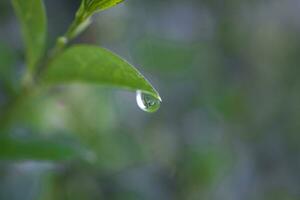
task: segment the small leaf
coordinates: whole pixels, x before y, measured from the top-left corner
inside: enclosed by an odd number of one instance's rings
[[[42,81],[47,84],[64,84],[77,82],[88,83],[102,84],[120,87],[130,89],[135,91],[139,90],[149,94],[156,98],[160,99],[159,95],[149,82],[131,65],[127,62],[113,53],[105,49],[93,46],[83,45],[78,45],[68,49],[51,63],[48,69],[43,76]]]
[[[114,6],[124,1],[125,0],[83,0],[83,2],[84,10],[85,10],[89,13],[91,13],[104,10]]]
[[[21,24],[23,37],[26,48],[26,58],[28,67],[33,70],[35,66],[41,57],[43,55],[46,41],[46,29],[47,31],[46,17],[44,5],[42,0],[12,0],[12,3]]]

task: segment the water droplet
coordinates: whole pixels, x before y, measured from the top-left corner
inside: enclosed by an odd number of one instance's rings
[[[156,98],[150,94],[144,93],[141,91],[137,91],[136,96],[136,100],[139,107],[140,108],[145,111],[150,113],[155,112],[160,108],[161,100],[161,99]]]

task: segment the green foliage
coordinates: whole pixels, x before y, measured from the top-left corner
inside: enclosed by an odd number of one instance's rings
[[[48,14],[51,21],[51,38],[58,33],[62,33],[56,51],[50,49],[32,71],[32,84],[19,84],[26,67],[22,59],[25,54],[21,52],[19,36],[15,32],[16,21],[12,19],[10,0],[0,1],[0,127],[8,121],[7,131],[0,131],[0,199],[19,200],[53,200],[96,200],[172,199],[176,200],[215,199],[298,200],[300,180],[297,176],[299,170],[300,134],[299,112],[300,90],[299,52],[300,48],[298,13],[293,1],[238,1],[225,1],[220,8],[220,0],[203,1],[161,0],[147,1],[127,0],[128,4],[112,12],[108,10],[97,18],[97,25],[89,30],[79,41],[97,41],[98,50],[101,43],[124,54],[148,72],[157,74],[162,81],[167,103],[157,115],[151,115],[135,111],[132,95],[122,92],[112,92],[110,87],[98,86],[105,84],[102,79],[95,78],[97,82],[85,81],[52,82],[47,78],[50,72],[58,69],[55,64],[70,51],[81,46],[92,47],[87,45],[71,45],[71,40],[86,28],[94,19],[82,8],[78,15],[73,16],[74,3],[80,5],[81,1],[63,0],[44,0],[50,5]],[[95,68],[91,65],[85,67],[83,75],[90,71],[102,69],[103,65],[99,63]],[[72,17],[76,18],[71,29],[62,25]],[[16,95],[25,91],[21,89],[24,85],[29,95],[22,95],[15,101]],[[85,62],[93,52],[84,57],[76,56]],[[59,69],[60,76],[70,74]],[[76,65],[70,65],[65,67],[77,69]],[[112,82],[111,86],[124,88]],[[64,28],[70,34],[63,34]],[[68,85],[56,87],[59,83]],[[2,121],[2,116],[9,120]],[[2,133],[9,133],[6,138]],[[31,0],[21,0],[26,3]],[[117,99],[121,93],[122,99]],[[96,73],[92,76],[101,76]]]
[[[51,85],[56,84],[65,84],[77,82],[82,83],[87,83],[111,85],[134,90],[141,90],[152,95],[157,98],[159,98],[158,94],[147,80],[132,66],[121,58],[109,51],[100,47],[84,45],[78,45],[70,48],[60,55],[52,62],[42,78],[43,82]]]
[[[47,20],[44,5],[42,0],[12,0],[13,6],[21,24],[24,42],[26,47],[26,57],[27,69],[21,79],[21,83],[20,90],[11,95],[12,97],[4,108],[0,110],[0,132],[10,132],[9,128],[13,121],[18,119],[22,114],[23,109],[28,102],[34,103],[31,99],[43,100],[42,94],[48,87],[42,86],[54,86],[79,82],[85,84],[97,84],[106,85],[138,91],[153,96],[153,98],[160,99],[159,95],[147,80],[142,75],[138,70],[118,56],[107,50],[98,47],[86,45],[75,45],[69,48],[65,49],[69,42],[87,27],[91,22],[90,18],[95,12],[107,9],[123,1],[121,0],[83,0],[76,14],[73,22],[70,26],[65,34],[57,39],[56,45],[48,52],[44,52],[46,40]],[[0,159],[23,159],[46,160],[58,160],[72,158],[74,157],[73,149],[65,146],[42,140],[32,140],[22,141],[7,137],[1,139],[0,144],[1,148],[0,155]],[[2,64],[0,70],[3,80],[10,75],[10,54],[1,53],[5,46],[0,45],[0,59]],[[26,112],[26,118],[30,118],[30,113]],[[40,102],[35,102],[35,107]],[[26,109],[33,111],[35,109]]]
[[[93,12],[104,10],[116,5],[124,1],[125,0],[84,0],[82,4],[82,5],[87,12],[90,13],[95,13]]]
[[[12,0],[13,4],[17,14],[21,22],[26,47],[28,68],[30,69],[23,77],[25,87],[23,93],[27,92],[41,86],[41,83],[60,84],[67,84],[75,82],[110,85],[133,90],[139,90],[149,94],[155,98],[160,99],[159,95],[151,85],[135,68],[119,57],[108,51],[94,46],[83,45],[71,47],[65,51],[65,47],[69,42],[86,28],[91,22],[90,18],[95,12],[107,9],[117,4],[122,2],[122,0],[83,0],[76,14],[73,22],[63,36],[58,38],[56,44],[52,50],[48,53],[49,57],[45,57],[40,61],[41,65],[36,70],[35,67],[43,54],[46,37],[46,19],[44,6],[42,1],[38,0],[23,1],[17,0]],[[20,96],[24,96],[22,93]]]
[[[80,7],[76,13],[74,22],[73,22],[64,36],[67,40],[72,39],[77,36],[89,26],[91,22],[91,16],[97,12],[107,9],[116,5],[120,3],[125,0],[83,0]]]
[[[22,27],[22,31],[25,45],[26,45],[26,54],[27,64],[31,71],[35,69],[37,63],[43,54],[44,52],[46,41],[46,32],[47,30],[46,17],[44,5],[42,0],[12,0],[13,5]]]
[[[1,145],[0,158],[2,160],[46,160],[55,161],[72,159],[79,156],[79,152],[74,146],[68,145],[62,143],[60,144],[55,141],[51,141],[43,139],[31,138],[22,139],[12,138],[4,136],[0,138],[0,147]]]

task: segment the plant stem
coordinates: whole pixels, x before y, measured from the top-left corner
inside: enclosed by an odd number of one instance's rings
[[[5,131],[10,126],[16,112],[19,107],[36,89],[39,84],[42,75],[46,70],[49,66],[52,61],[62,52],[69,42],[74,38],[90,24],[90,14],[86,13],[81,6],[76,14],[76,15],[74,20],[64,35],[58,38],[56,43],[52,50],[50,50],[48,56],[43,59],[41,66],[35,74],[29,71],[25,73],[22,79],[22,88],[20,92],[14,96],[4,109],[0,117],[0,131]]]
[[[65,34],[64,35],[57,38],[55,46],[48,52],[50,52],[48,56],[45,60],[42,66],[39,70],[36,75],[36,79],[40,79],[42,75],[42,74],[49,66],[52,61],[63,51],[70,41],[80,34],[90,23],[90,16],[89,14],[85,12],[80,8],[76,14],[74,20],[69,27]]]

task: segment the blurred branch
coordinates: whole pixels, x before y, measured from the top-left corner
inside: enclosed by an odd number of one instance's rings
[[[17,110],[22,103],[28,96],[30,92],[25,89],[23,89],[20,93],[13,97],[11,101],[5,106],[0,117],[0,130],[1,132],[5,132],[11,124]]]

